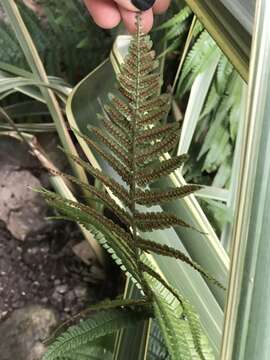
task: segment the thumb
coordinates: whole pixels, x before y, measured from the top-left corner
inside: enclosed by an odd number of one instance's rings
[[[155,1],[156,0],[113,0],[117,3],[122,7],[128,10],[133,11],[144,11],[149,9],[154,5]]]

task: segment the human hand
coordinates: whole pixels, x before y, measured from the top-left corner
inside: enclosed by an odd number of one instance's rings
[[[166,11],[169,6],[171,0],[84,0],[85,3],[96,24],[103,28],[112,28],[117,26],[122,19],[129,32],[133,32],[136,31],[136,13],[143,10],[141,18],[143,30],[146,33],[150,31],[153,25],[153,14],[159,14]]]

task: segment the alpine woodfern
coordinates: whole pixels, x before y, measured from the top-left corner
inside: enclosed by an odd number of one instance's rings
[[[56,194],[47,191],[43,192],[46,199],[65,216],[78,222],[90,231],[123,270],[138,286],[142,294],[140,300],[116,300],[98,305],[93,310],[102,310],[101,317],[96,316],[72,328],[58,339],[49,349],[43,360],[67,358],[81,346],[90,343],[89,348],[94,345],[93,341],[99,337],[120,329],[134,322],[134,316],[139,310],[140,318],[155,317],[160,326],[172,360],[213,359],[212,355],[201,343],[205,340],[197,316],[191,306],[158,272],[147,256],[149,252],[178,259],[193,267],[208,279],[212,279],[202,268],[180,251],[146,239],[143,233],[176,226],[191,227],[175,215],[164,211],[156,212],[151,207],[186,196],[198,189],[198,186],[191,185],[175,188],[152,190],[149,184],[171,173],[186,160],[185,154],[165,161],[160,156],[174,148],[178,138],[179,124],[175,123],[163,125],[162,120],[170,110],[170,94],[160,95],[160,76],[156,70],[157,64],[149,36],[142,33],[138,17],[137,33],[131,42],[125,62],[118,77],[119,87],[119,94],[110,96],[110,102],[103,107],[103,113],[100,119],[103,125],[102,130],[98,128],[91,128],[91,138],[79,133],[92,149],[108,163],[120,177],[119,182],[79,158],[69,155],[76,162],[104,185],[103,191],[83,183],[71,176],[65,175],[69,180],[79,185],[92,197],[100,201],[117,215],[120,221],[116,223],[88,205],[65,200]]]

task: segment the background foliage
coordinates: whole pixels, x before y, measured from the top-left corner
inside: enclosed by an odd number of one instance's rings
[[[81,1],[73,0],[37,0],[35,11],[26,6],[22,0],[18,0],[18,5],[22,16],[26,24],[45,67],[48,75],[52,75],[64,78],[68,82],[73,85],[86,75],[108,56],[112,44],[113,38],[111,32],[100,29],[93,23],[85,7]],[[13,32],[6,19],[2,17],[0,28],[0,57],[1,61],[23,68],[28,69],[26,60]]]

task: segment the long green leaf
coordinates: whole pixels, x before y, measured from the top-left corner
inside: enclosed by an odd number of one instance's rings
[[[2,5],[8,16],[17,38],[35,78],[36,81],[49,85],[48,78],[43,65],[37,51],[32,39],[22,18],[14,0],[2,0]],[[76,149],[68,132],[65,121],[58,103],[52,91],[48,89],[49,90],[40,88],[55,124],[58,133],[64,148],[73,153],[73,154],[77,154]],[[71,163],[72,167],[79,178],[84,181],[88,181],[84,172],[77,164]]]

